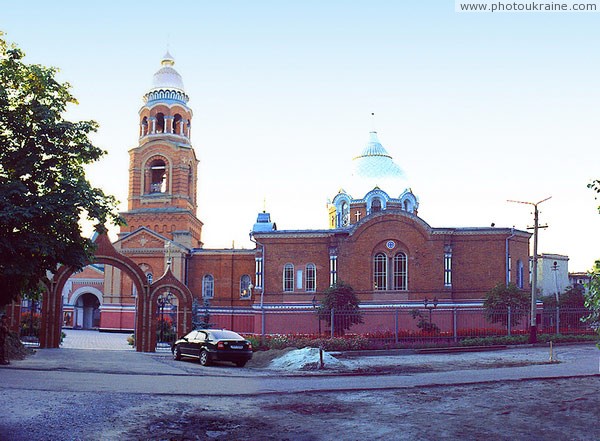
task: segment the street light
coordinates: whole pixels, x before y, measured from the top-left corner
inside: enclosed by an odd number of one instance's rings
[[[174,298],[173,294],[168,290],[159,296],[157,300],[160,310],[160,342],[164,342],[164,310],[167,305],[171,305]]]
[[[507,201],[521,204],[532,205],[534,208],[534,224],[533,228],[534,232],[534,246],[532,274],[531,295],[530,333],[529,343],[537,343],[536,305],[537,277],[537,263],[538,257],[537,253],[538,241],[538,232],[539,228],[545,228],[548,226],[539,226],[539,216],[538,205],[550,199],[551,196],[535,203],[512,200]]]
[[[321,335],[321,319],[320,312],[317,312],[317,304],[316,296],[313,296],[312,303],[313,308],[317,314],[318,316],[318,328],[319,338]]]
[[[438,302],[437,296],[436,298],[435,296],[432,302],[433,303],[429,303],[429,299],[427,298],[424,299],[424,306],[429,312],[429,320],[430,326],[431,328],[432,320],[432,310],[436,308],[437,308]]]
[[[556,289],[555,294],[557,305],[558,308],[559,299],[559,295],[558,276],[558,272],[557,272],[559,267],[557,262],[555,260],[551,268],[554,274],[555,284]]]

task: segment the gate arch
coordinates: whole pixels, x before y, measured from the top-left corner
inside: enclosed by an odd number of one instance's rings
[[[153,328],[156,329],[156,320],[158,309],[158,298],[163,291],[167,289],[176,296],[178,301],[177,316],[177,336],[185,335],[192,330],[192,308],[193,296],[189,288],[177,279],[173,274],[169,265],[166,273],[150,285],[149,306],[149,316],[153,322]],[[157,333],[152,331],[150,345],[156,346]]]
[[[94,262],[110,265],[119,269],[130,277],[138,293],[136,300],[135,341],[135,347],[137,352],[154,352],[156,340],[155,332],[156,324],[153,318],[153,306],[150,300],[150,286],[144,272],[133,260],[117,251],[112,244],[106,232],[98,235],[95,241],[97,248],[94,258]],[[74,271],[64,265],[57,272],[51,281],[46,281],[47,291],[43,297],[40,330],[40,348],[59,348],[62,324],[62,290]],[[174,289],[179,294],[184,310],[191,311],[191,291],[171,275],[178,283],[170,281]],[[187,330],[191,325],[191,312],[188,317],[189,325],[185,320],[182,324]],[[168,275],[169,271],[161,279],[156,281],[153,286]]]

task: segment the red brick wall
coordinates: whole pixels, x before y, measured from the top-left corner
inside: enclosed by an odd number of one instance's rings
[[[253,292],[252,299],[240,299],[240,280],[243,275],[249,275],[254,285],[255,260],[254,251],[224,250],[212,252],[208,250],[201,253],[193,255],[189,262],[188,285],[194,296],[202,302],[202,280],[205,274],[211,274],[214,278],[214,298],[210,300],[210,306],[250,306],[255,302],[257,293]]]
[[[291,293],[283,293],[283,268],[286,263],[292,263],[295,269],[304,268],[307,263],[315,263],[317,267],[317,294],[329,287],[329,251],[331,247],[337,248],[338,264],[337,279],[353,286],[362,301],[394,302],[437,297],[441,300],[458,300],[481,299],[495,284],[506,282],[506,239],[511,236],[511,229],[432,229],[420,219],[406,214],[381,212],[347,233],[286,232],[257,235],[257,239],[266,246],[266,258],[264,267],[266,286],[265,301],[279,303],[310,302],[315,294],[296,289]],[[400,250],[408,255],[408,291],[373,291],[373,259],[376,253],[382,252],[389,257],[388,272],[392,273],[392,258]],[[516,282],[518,260],[522,260],[524,267],[524,278],[528,289],[528,252],[529,236],[520,232],[509,240],[510,253],[512,258],[511,281]],[[452,287],[444,286],[444,256],[447,248],[452,249]],[[394,241],[395,245],[391,250],[385,245],[389,241]]]

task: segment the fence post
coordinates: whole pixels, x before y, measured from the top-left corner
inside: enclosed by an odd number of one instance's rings
[[[265,346],[265,312],[264,307],[265,306],[261,307],[261,345]]]
[[[512,307],[508,306],[508,310],[507,319],[508,319],[507,330],[508,336],[512,336],[511,335],[512,319],[511,308]]]
[[[457,323],[457,316],[458,312],[457,308],[453,308],[453,331],[454,341],[455,343],[458,342]]]
[[[395,343],[398,344],[399,322],[398,312],[398,308],[395,308]]]
[[[558,305],[557,304],[556,311],[556,334],[560,334],[560,309]]]
[[[331,326],[330,327],[330,337],[333,338],[334,336],[334,310],[333,306],[329,314],[331,314],[330,319]]]

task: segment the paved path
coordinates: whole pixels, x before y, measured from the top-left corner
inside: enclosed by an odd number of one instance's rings
[[[133,347],[128,344],[127,338],[133,334],[129,333],[100,332],[96,330],[86,330],[62,329],[66,335],[61,345],[61,348],[72,349],[94,349],[117,350],[124,350],[131,351]]]
[[[71,349],[42,349],[24,360],[14,360],[10,366],[0,367],[0,389],[34,388],[39,390],[72,391],[106,391],[164,395],[208,395],[215,396],[263,394],[288,392],[369,390],[405,388],[420,386],[470,384],[548,378],[599,376],[599,350],[593,345],[566,346],[558,350],[560,363],[546,363],[548,356],[546,348],[541,347],[523,348],[474,354],[470,353],[456,354],[400,355],[395,357],[396,366],[422,364],[448,363],[448,369],[442,371],[384,375],[342,375],[325,371],[317,373],[279,371],[255,368],[236,368],[232,366],[216,366],[204,367],[193,361],[176,361],[168,354],[107,350],[86,351]],[[535,364],[519,365],[515,367],[476,369],[465,367],[465,361],[481,362],[481,357],[489,357],[495,360],[528,360]],[[38,371],[44,371],[43,377]]]

